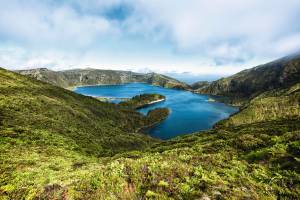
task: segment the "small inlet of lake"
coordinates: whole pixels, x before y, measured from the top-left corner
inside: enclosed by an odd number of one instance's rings
[[[153,137],[164,139],[169,139],[181,135],[211,129],[215,123],[223,119],[227,118],[232,114],[239,110],[236,108],[222,103],[209,101],[209,96],[196,94],[188,91],[164,88],[142,83],[127,83],[129,84],[115,85],[91,86],[77,87],[74,91],[81,94],[89,96],[114,98],[113,102],[118,102],[118,99],[123,99],[130,98],[136,95],[148,93],[156,93],[166,96],[166,100],[138,110],[140,112],[144,114],[155,108],[165,107],[169,108],[171,112],[167,119],[149,130],[149,134]]]

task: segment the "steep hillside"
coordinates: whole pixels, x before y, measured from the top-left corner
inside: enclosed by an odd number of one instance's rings
[[[120,155],[111,162],[104,166],[102,170],[83,180],[78,185],[70,186],[74,191],[87,191],[77,194],[83,199],[184,199],[273,199],[298,199],[300,194],[300,164],[299,159],[300,141],[300,121],[270,121],[251,125],[223,128],[182,137],[156,145],[146,152],[133,152]],[[90,183],[97,183],[96,187]]]
[[[69,84],[66,78],[62,73],[57,73],[59,72],[49,70],[46,68],[39,68],[35,69],[23,70],[15,71],[23,75],[31,76],[32,77],[38,80],[52,84],[56,86],[62,87],[65,88],[69,87]]]
[[[227,78],[223,78],[219,80],[213,82],[207,86],[196,89],[196,92],[217,95],[225,96],[229,97],[232,103],[237,103],[245,101],[254,97],[262,93],[262,92],[282,87],[288,87],[298,82],[300,78],[300,55],[294,55],[277,60],[270,63],[258,66],[249,70],[245,70]]]
[[[39,81],[0,69],[0,199],[7,199],[200,199],[298,199],[300,195],[300,127],[299,104],[299,83],[289,87],[278,88],[261,94],[239,113],[219,123],[213,130],[192,134],[166,141],[158,141],[133,132],[145,123],[146,118],[133,111],[124,109],[114,105],[100,102],[93,98],[85,97]]]
[[[66,88],[78,86],[89,85],[114,84],[119,84],[133,82],[142,82],[164,87],[168,88],[187,89],[190,87],[188,85],[175,79],[160,74],[152,73],[144,74],[140,73],[136,73],[128,71],[103,70],[95,69],[81,69],[61,71],[52,71],[45,68],[37,68],[39,69],[24,70],[16,71],[22,74],[31,76],[39,80],[47,82],[60,87]]]
[[[290,87],[282,89],[276,89],[269,91],[265,92],[251,100],[248,106],[247,106],[238,113],[234,115],[227,120],[224,120],[224,123],[218,123],[228,126],[234,126],[238,125],[255,123],[265,121],[280,119],[285,119],[287,120],[292,119],[299,118],[300,114],[300,82]]]
[[[114,155],[119,152],[142,149],[157,141],[145,135],[135,132],[140,129],[151,124],[155,120],[153,116],[146,117],[132,110],[125,109],[113,104],[101,102],[93,98],[83,96],[61,88],[34,79],[29,77],[10,72],[0,68],[0,161],[0,199],[7,197],[14,199],[33,198],[42,187],[46,189],[49,183],[69,184],[79,180],[98,168],[94,166],[99,157]]]
[[[260,96],[261,101],[251,101],[246,112],[254,113],[260,111],[265,114],[257,120],[248,117],[242,112],[220,123],[212,130],[185,136],[153,145],[150,149],[141,152],[135,151],[115,156],[111,162],[104,166],[104,170],[95,174],[87,180],[82,180],[80,186],[74,186],[75,190],[84,190],[89,192],[80,194],[80,198],[97,199],[106,199],[112,197],[116,199],[244,199],[298,199],[300,194],[300,123],[299,100],[299,83],[289,88],[264,93]],[[89,180],[98,180],[98,186],[93,190]],[[273,98],[274,104],[263,103],[269,98]],[[111,187],[112,181],[119,183]],[[275,105],[280,105],[278,110]],[[270,114],[263,110],[269,110]]]
[[[26,132],[33,130],[36,131],[45,131],[51,134],[58,134],[77,143],[78,149],[92,154],[97,155],[113,152],[117,152],[121,149],[133,148],[143,146],[145,142],[152,140],[142,135],[134,133],[137,129],[146,125],[146,120],[144,116],[132,110],[123,109],[113,104],[101,102],[93,98],[80,95],[24,76],[9,72],[0,68],[1,87],[0,85],[1,104],[0,111],[2,128],[9,129],[18,126]],[[12,129],[11,134],[19,135]]]

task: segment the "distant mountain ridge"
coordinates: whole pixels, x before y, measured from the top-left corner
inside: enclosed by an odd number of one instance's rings
[[[196,93],[208,94],[224,96],[229,97],[230,101],[234,104],[238,104],[243,101],[247,101],[253,98],[266,91],[279,88],[286,88],[295,84],[299,82],[300,78],[300,54],[297,55],[289,56],[272,62],[249,69],[240,72],[234,75],[214,81],[207,85],[206,86],[200,85],[202,87],[194,88]]]
[[[105,70],[87,68],[89,69],[77,69],[61,71],[53,71],[46,68],[39,68],[35,69],[23,70],[18,70],[17,72],[24,75],[28,75],[37,79],[60,87],[67,88],[79,86],[92,85],[118,84],[134,82],[142,82],[163,87],[168,88],[184,89],[188,89],[191,87],[189,85],[167,76],[155,73],[146,73],[146,74],[127,71]]]
[[[161,116],[162,110],[151,111],[146,118],[142,114],[115,104],[102,102],[94,98],[85,96],[39,81],[34,78],[7,71],[0,68],[0,165],[0,199],[199,199],[299,199],[300,193],[300,82],[299,75],[289,67],[288,78],[281,79],[284,81],[279,88],[264,92],[251,99],[247,99],[247,105],[228,119],[218,122],[212,130],[182,136],[166,141],[160,141],[138,133],[146,125]],[[47,71],[48,77],[33,73],[38,79],[43,78],[63,84],[66,78]],[[207,83],[199,82],[199,86],[203,87]],[[289,86],[294,80],[298,83]],[[253,80],[261,79],[253,76]],[[273,72],[269,67],[267,72]]]

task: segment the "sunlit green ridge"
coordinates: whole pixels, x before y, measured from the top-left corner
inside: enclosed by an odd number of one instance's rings
[[[87,97],[11,72],[0,69],[0,120],[1,141],[0,146],[1,156],[0,171],[1,169],[0,196],[4,199],[56,199],[199,199],[203,198],[218,199],[297,199],[300,194],[300,122],[299,107],[300,97],[299,82],[264,91],[254,98],[247,101],[241,111],[230,118],[217,124],[213,130],[192,134],[166,141],[159,141],[135,132],[146,123],[144,117],[134,111],[111,104],[101,102],[91,97]]]

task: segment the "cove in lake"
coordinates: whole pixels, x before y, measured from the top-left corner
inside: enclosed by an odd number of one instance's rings
[[[208,101],[209,96],[196,94],[188,91],[164,88],[142,83],[127,83],[129,84],[115,85],[91,86],[77,87],[74,92],[89,96],[94,96],[116,98],[130,98],[138,94],[151,93],[157,93],[166,96],[166,100],[139,110],[140,113],[146,114],[150,110],[161,107],[166,107],[170,109],[170,114],[166,120],[149,130],[149,134],[153,137],[164,139],[169,139],[174,137],[180,135],[211,129],[214,124],[219,121],[228,117],[239,110],[237,108],[221,103]],[[113,101],[117,103],[117,100]]]

